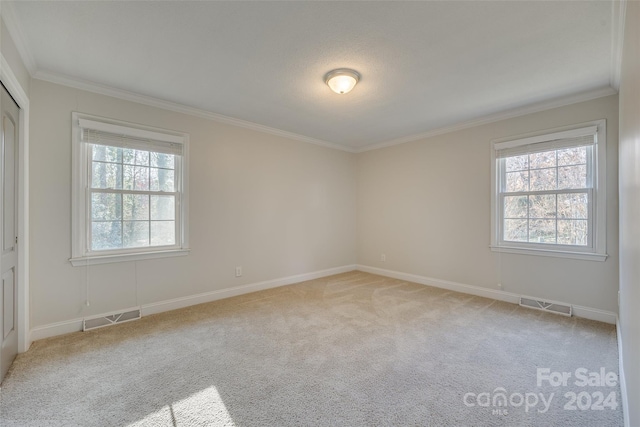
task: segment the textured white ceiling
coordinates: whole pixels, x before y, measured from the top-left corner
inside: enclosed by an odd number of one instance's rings
[[[607,87],[612,79],[612,47],[613,15],[611,2],[269,2],[13,2],[13,11],[38,70],[82,79],[354,148],[371,146],[542,101]],[[325,73],[340,66],[357,69],[363,78],[353,92],[342,96],[332,93],[322,80]]]

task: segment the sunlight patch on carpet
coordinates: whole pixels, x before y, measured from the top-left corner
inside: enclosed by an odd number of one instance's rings
[[[153,413],[148,414],[146,417],[135,422],[128,424],[127,427],[135,427],[158,426],[173,426],[174,424],[172,418],[170,406],[166,406]]]
[[[173,409],[177,425],[196,425],[204,420],[210,425],[235,427],[235,425],[216,387],[212,386],[194,394],[173,404]]]
[[[142,419],[128,425],[128,427],[165,426],[198,425],[208,425],[236,427],[220,395],[215,387],[212,386],[188,397],[166,406],[155,412],[149,414]]]

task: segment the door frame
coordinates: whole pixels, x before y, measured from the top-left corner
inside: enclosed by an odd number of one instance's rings
[[[19,121],[18,162],[18,212],[17,216],[18,224],[17,234],[18,238],[18,254],[17,279],[18,297],[17,303],[18,317],[17,323],[18,329],[18,352],[22,353],[28,350],[31,344],[30,332],[29,273],[29,171],[29,98],[4,56],[0,53],[0,79],[20,108]]]

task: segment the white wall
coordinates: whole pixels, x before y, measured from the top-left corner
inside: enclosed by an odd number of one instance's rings
[[[619,126],[620,138],[619,174],[620,196],[620,286],[621,302],[619,318],[622,337],[622,347],[623,365],[627,388],[629,419],[629,426],[640,426],[640,352],[640,260],[640,2],[627,2],[621,84],[619,93],[620,103],[620,122]]]
[[[354,154],[317,146],[70,88],[34,79],[31,88],[31,215],[31,303],[33,327],[144,304],[355,263],[355,206],[356,191]],[[71,255],[71,111],[80,112],[190,133],[190,232],[191,254],[185,257],[118,263],[86,267],[72,267],[68,260]],[[243,278],[234,278],[235,266],[243,265]],[[84,305],[87,283],[91,302],[90,308]]]
[[[357,208],[358,264],[493,289],[501,282],[504,291],[566,302],[617,313],[618,268],[617,187],[617,120],[618,99],[616,95],[458,131],[392,147],[360,153],[357,160],[358,203]],[[607,218],[607,249],[609,256],[605,262],[575,260],[536,256],[494,253],[490,251],[491,140],[603,118],[607,119],[607,183],[608,195]],[[386,262],[381,262],[381,253],[386,254]]]

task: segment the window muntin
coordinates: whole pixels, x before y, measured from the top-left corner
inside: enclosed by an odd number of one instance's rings
[[[596,120],[587,123],[492,142],[492,204],[491,251],[604,261],[606,257],[606,120]]]
[[[91,144],[90,204],[89,251],[99,251],[130,248],[165,246],[175,246],[177,231],[176,210],[179,194],[176,190],[175,165],[181,160],[175,155],[128,148]]]
[[[72,256],[70,260],[74,266],[183,255],[188,255],[188,135],[146,127],[73,112],[73,141]]]
[[[590,246],[593,196],[590,168],[593,145],[586,145],[507,156],[500,159],[501,183],[500,199],[502,224],[501,237],[502,242],[521,242],[551,245],[561,245],[585,247]]]

